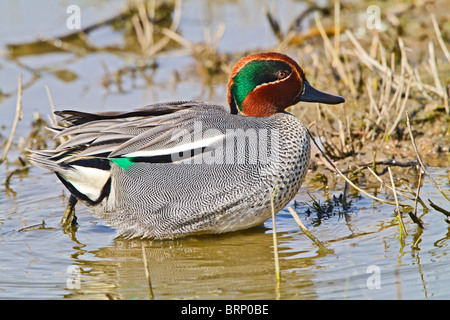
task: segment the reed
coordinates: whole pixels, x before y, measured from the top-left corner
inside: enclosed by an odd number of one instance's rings
[[[406,121],[408,129],[412,144],[418,160],[423,170],[427,175],[433,184],[445,198],[449,201],[450,201],[450,199],[448,195],[443,191],[433,178],[431,174],[429,172],[424,164],[420,155],[418,151],[412,131],[408,114],[406,111]]]
[[[6,144],[2,157],[0,159],[0,165],[5,161],[10,148],[13,141],[16,129],[17,129],[18,123],[22,117],[22,76],[20,73],[18,79],[17,98],[16,107],[16,111],[9,137]]]
[[[319,248],[319,249],[327,254],[334,254],[334,250],[329,249],[317,238],[309,231],[303,223],[300,218],[297,214],[291,207],[287,207],[288,210],[294,219],[297,224],[306,236],[312,240],[314,244],[316,244]]]
[[[277,236],[276,227],[275,214],[276,214],[274,206],[274,199],[277,189],[277,185],[276,185],[272,194],[271,199],[271,205],[272,221],[272,225],[273,233],[272,231],[273,239],[274,256],[275,268],[276,281],[278,285],[281,281],[281,273],[280,269],[278,251]]]
[[[392,186],[393,193],[395,201],[396,207],[396,213],[397,211],[396,219],[399,223],[400,233],[400,239],[402,239],[407,236],[406,230],[404,226],[398,201],[396,189],[390,166],[389,168],[388,166],[388,170]]]
[[[145,276],[146,276],[149,292],[149,297],[151,301],[152,299],[153,301],[154,297],[151,280],[150,276],[150,272],[147,258],[146,251],[145,247],[143,243],[141,243],[142,253],[144,265]]]

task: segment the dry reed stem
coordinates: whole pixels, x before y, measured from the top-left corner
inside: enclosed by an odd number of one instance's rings
[[[385,74],[389,74],[390,70],[386,65],[379,62],[373,58],[365,51],[357,40],[356,38],[350,30],[345,30],[346,34],[355,47],[357,52],[356,53],[359,58],[368,68],[372,70],[374,69],[378,70]],[[383,53],[381,56],[384,57]]]
[[[416,217],[417,215],[417,204],[419,200],[419,195],[421,184],[422,174],[422,170],[419,170],[419,178],[417,188],[416,195],[415,199],[414,210],[413,212]]]
[[[148,19],[149,19],[151,23],[149,23],[148,35],[150,44],[153,44],[154,42],[153,33],[154,35],[154,25],[156,13],[156,0],[152,0],[148,2],[148,12],[147,10],[148,15]]]
[[[397,210],[397,215],[396,219],[399,221],[400,231],[400,239],[407,235],[406,230],[404,226],[398,202],[397,194],[396,189],[393,178],[392,173],[390,167],[388,167],[388,171],[389,173],[392,186],[393,193]]]
[[[400,121],[406,107],[406,103],[408,100],[408,98],[411,86],[411,82],[408,82],[408,84],[405,92],[405,96],[401,104],[400,110],[397,114],[397,117],[387,134],[389,136],[391,136],[392,132],[396,129],[397,126]],[[401,94],[398,97],[398,102],[402,101]]]
[[[220,23],[217,28],[213,36],[211,36],[211,33],[209,28],[205,28],[204,32],[205,36],[205,40],[206,46],[207,46],[216,50],[217,46],[218,46],[220,41],[222,38],[226,28],[226,24],[224,23]]]
[[[143,1],[132,1],[137,10],[139,15],[133,15],[131,19],[136,35],[138,41],[140,45],[143,52],[146,52],[153,44],[153,25],[155,5],[155,1],[149,1],[149,10],[147,10],[145,6]]]
[[[291,207],[287,207],[288,211],[290,212],[297,224],[306,236],[307,235],[319,248],[319,249],[327,253],[328,254],[334,254],[334,250],[329,249],[318,239],[310,232],[302,222],[300,218],[297,214]]]
[[[413,198],[412,200],[416,201],[416,197],[417,199],[417,200],[425,209],[427,208],[426,205],[420,197],[421,196],[418,196],[416,192],[415,192],[408,186],[402,178],[401,181],[401,182],[403,186],[407,188],[410,194],[414,196],[414,200]],[[419,170],[419,173],[423,172],[421,171],[423,170]]]
[[[334,14],[335,12],[334,19],[335,24],[334,43],[334,49],[338,56],[340,52],[340,0],[335,0],[334,3]]]
[[[320,20],[318,12],[316,11],[314,15],[315,22],[323,40],[326,47],[331,54],[333,59],[332,58],[332,63],[345,85],[349,87],[349,81],[345,72],[345,69],[339,57],[338,53],[335,49],[328,37],[326,32]]]
[[[205,43],[204,46],[198,45],[195,44],[183,37],[178,33],[172,30],[164,28],[160,31],[167,37],[187,48],[191,54],[195,54],[201,52],[201,50],[205,48],[211,50],[211,52],[216,52],[219,43],[225,31],[225,23],[220,23],[217,29],[212,36],[209,29],[205,29],[204,32]]]
[[[149,293],[150,300],[153,300],[154,298],[152,287],[149,270],[147,259],[146,252],[145,248],[143,244],[141,244],[142,246],[142,252],[144,264],[145,275],[148,283]]]
[[[350,67],[349,61],[347,53],[344,53],[343,55],[344,59],[344,63],[347,74],[347,76],[349,80],[349,85],[350,91],[353,97],[356,97],[357,93],[355,82],[352,71]]]
[[[318,145],[309,131],[308,132],[310,136],[310,137],[323,156],[325,160],[329,163],[335,172],[337,173],[354,188],[358,191],[372,199],[377,201],[380,202],[388,204],[394,205],[397,203],[390,201],[381,199],[374,196],[365,191],[357,186],[340,171],[331,161],[321,149]]]
[[[276,225],[275,218],[274,199],[277,188],[277,185],[276,185],[272,194],[271,199],[272,218],[273,234],[273,235],[274,257],[276,278],[277,283],[281,283],[281,274],[279,262],[278,249],[277,242]]]
[[[429,50],[429,59],[430,71],[433,77],[435,84],[435,88],[439,91],[439,95],[444,99],[444,105],[446,113],[449,114],[449,110],[448,99],[447,94],[442,85],[439,78],[436,62],[433,43],[430,41],[428,46]]]
[[[365,120],[369,120],[372,116],[372,110],[375,110],[375,112],[378,116],[379,119],[381,116],[381,112],[378,107],[378,105],[375,101],[373,94],[372,88],[370,83],[373,81],[367,81],[365,84],[367,91],[370,103],[369,117],[370,118]]]
[[[57,126],[57,120],[56,116],[55,111],[53,100],[48,86],[46,83],[45,87],[46,91],[49,101],[51,109],[51,123],[53,126]]]
[[[395,59],[395,55],[393,52],[391,55],[391,67],[388,67],[385,61],[385,54],[384,49],[381,44],[379,44],[381,52],[381,63],[372,57],[366,52],[353,34],[350,30],[345,30],[346,34],[355,47],[355,54],[361,62],[367,66],[370,70],[380,72],[383,79],[384,78],[388,79],[392,82],[392,86],[396,91],[404,79],[401,76],[394,73],[395,67],[394,63]],[[436,94],[442,98],[448,103],[448,98],[446,101],[446,92],[439,89],[439,87],[434,86],[422,83],[415,73],[414,79],[415,77],[416,81],[410,80],[413,87],[417,87],[420,90],[427,90]],[[386,96],[390,94],[390,90],[386,90],[385,92]],[[433,72],[433,76],[435,77],[436,73]],[[403,49],[402,54],[405,54]],[[429,61],[430,64],[434,62]],[[436,80],[435,83],[436,86]]]
[[[445,56],[449,63],[450,63],[450,54],[446,46],[441,34],[438,23],[437,24],[436,18],[434,14],[431,14],[431,19],[437,38],[438,42]]]
[[[23,75],[19,74],[18,81],[17,97],[16,110],[16,114],[14,120],[13,125],[11,129],[10,135],[6,145],[1,159],[0,160],[0,164],[4,162],[6,158],[8,152],[10,148],[17,128],[18,122],[22,117],[22,76]]]
[[[450,201],[450,199],[443,191],[435,181],[425,166],[418,151],[412,131],[410,124],[408,112],[406,112],[406,122],[409,132],[413,147],[416,154],[418,160],[423,170],[427,175],[430,179],[434,185],[447,200]]]
[[[390,186],[384,183],[384,181],[369,167],[367,167],[367,168],[381,184],[381,187],[385,186],[386,187],[390,189],[390,190],[394,192],[393,188]],[[415,199],[407,195],[401,191],[400,190],[396,190],[397,193],[410,200],[414,200]]]
[[[396,101],[396,110],[397,116],[394,122],[391,127],[387,132],[387,136],[391,136],[392,132],[395,130],[403,115],[404,111],[406,107],[406,103],[409,99],[409,95],[412,82],[412,77],[415,77],[411,67],[408,62],[407,56],[405,51],[403,39],[399,38],[398,41],[401,53],[401,64],[400,77],[401,81],[399,86],[391,100],[391,102],[388,108],[389,110],[393,105]],[[408,72],[410,76],[406,89],[404,93],[404,98],[402,102],[402,97],[403,89],[405,81],[405,72]],[[394,70],[392,67],[391,71],[393,74]]]
[[[195,46],[195,44],[181,36],[181,35],[174,31],[166,28],[163,28],[161,31],[165,36],[185,47],[186,47],[191,51],[193,51]]]
[[[428,93],[425,88],[423,84],[423,82],[420,76],[420,73],[417,67],[415,68],[414,69],[414,74],[417,80],[417,87],[421,92],[425,98],[431,101],[433,99]]]
[[[165,48],[170,41],[172,39],[166,34],[167,30],[172,31],[174,34],[179,25],[181,19],[182,5],[182,0],[176,0],[175,4],[173,16],[171,24],[169,28],[164,28],[161,30],[164,36],[164,37],[155,43],[153,41],[153,35],[147,35],[151,32],[153,34],[153,26],[149,27],[150,26],[145,27],[145,30],[140,27],[138,21],[132,22],[137,34],[138,40],[141,45],[143,45],[143,49],[148,57],[152,57]],[[140,18],[137,20],[142,20],[143,25],[148,25],[152,23],[148,19],[147,15],[140,14]],[[140,11],[146,11],[145,8]],[[150,13],[151,15],[154,13]]]
[[[49,116],[50,122],[51,123],[53,127],[57,127],[58,125],[57,117],[56,117],[54,104],[53,101],[48,85],[46,83],[45,87],[48,97],[50,105],[51,111],[51,116]],[[65,142],[67,139],[67,137],[59,137],[59,139],[58,139],[61,144]]]

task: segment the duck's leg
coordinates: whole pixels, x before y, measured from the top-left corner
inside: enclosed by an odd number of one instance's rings
[[[77,218],[75,214],[75,206],[78,201],[78,199],[76,198],[71,194],[66,208],[64,214],[60,223],[64,229],[70,227],[74,226],[76,224]]]

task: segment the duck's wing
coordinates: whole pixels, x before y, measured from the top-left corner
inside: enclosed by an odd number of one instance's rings
[[[209,137],[200,136],[196,141],[192,141],[193,133],[196,129],[197,119],[203,116],[210,118],[225,116],[228,112],[221,106],[191,101],[181,101],[151,105],[134,111],[90,113],[68,110],[56,112],[68,126],[53,128],[58,132],[54,139],[63,138],[68,139],[53,150],[31,151],[30,160],[36,165],[47,170],[54,171],[69,190],[80,199],[95,204],[102,200],[102,191],[107,187],[110,176],[111,161],[124,169],[134,162],[167,163],[179,161],[196,155],[190,151],[204,148],[221,138],[220,135]],[[190,141],[183,143],[184,136],[189,136]]]
[[[36,158],[34,155],[52,156],[58,162],[69,162],[77,159],[96,158],[114,158],[125,157],[128,153],[137,158],[138,154],[149,155],[158,155],[154,151],[164,146],[168,148],[173,146],[183,133],[190,133],[194,128],[196,118],[205,114],[209,117],[217,117],[227,113],[222,106],[191,101],[182,101],[151,105],[137,110],[122,112],[111,112],[91,113],[69,110],[55,112],[69,126],[52,128],[57,132],[54,139],[63,138],[67,139],[54,150],[32,151],[31,160],[35,162]],[[36,162],[38,166],[42,162]]]

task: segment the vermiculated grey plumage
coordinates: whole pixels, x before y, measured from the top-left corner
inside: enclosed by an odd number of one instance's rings
[[[35,151],[30,158],[35,164],[43,168],[54,171],[72,187],[71,192],[125,236],[162,239],[201,233],[219,233],[243,229],[261,224],[271,216],[271,197],[276,187],[274,200],[275,212],[279,211],[295,196],[306,174],[310,155],[310,145],[308,131],[296,117],[288,113],[278,113],[269,117],[251,117],[231,114],[223,106],[189,101],[153,105],[135,111],[91,114],[72,111],[63,111],[58,113],[71,125],[67,128],[60,128],[57,137],[70,137],[67,141],[53,151]],[[238,148],[242,133],[248,141],[256,137],[256,141],[246,144],[245,151]],[[129,164],[121,165],[115,160],[125,155],[131,155]],[[179,148],[183,145],[192,146],[192,151]],[[164,154],[165,150],[173,150],[171,154]]]

